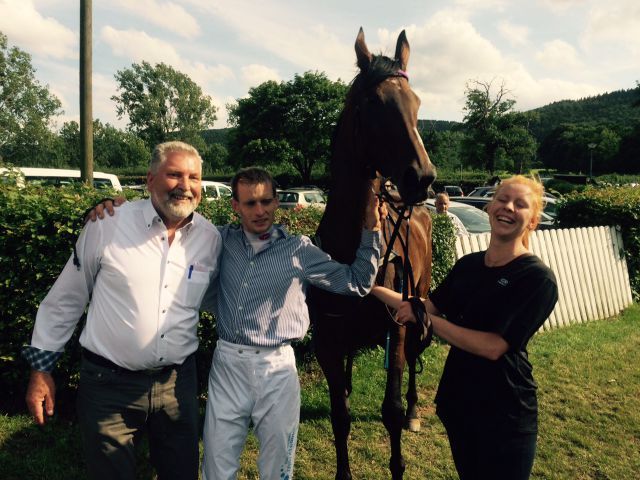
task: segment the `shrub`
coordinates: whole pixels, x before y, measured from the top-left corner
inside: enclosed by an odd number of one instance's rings
[[[455,245],[456,239],[455,228],[449,216],[432,213],[432,279],[430,288],[432,292],[444,279],[455,263]]]
[[[582,191],[574,193],[564,197],[558,208],[558,221],[561,228],[616,225],[620,227],[624,244],[626,261],[628,266],[631,286],[634,298],[636,302],[640,297],[640,188],[626,187],[608,187],[604,188],[588,187]]]
[[[28,377],[28,368],[19,355],[22,346],[29,343],[38,306],[54,282],[68,259],[75,241],[83,225],[82,218],[85,210],[106,196],[118,194],[79,186],[61,188],[32,186],[22,189],[7,185],[0,185],[0,303],[2,310],[0,320],[0,390],[3,394],[0,407],[3,411],[24,409],[23,397]],[[453,262],[453,227],[446,217],[434,218],[433,240],[434,244],[433,284],[440,282]],[[57,397],[71,398],[77,384],[80,350],[77,339],[79,327],[54,371],[58,388]],[[199,373],[200,393],[205,391],[211,355],[217,338],[214,317],[203,312],[198,331],[201,342],[197,356]],[[279,210],[276,215],[276,221],[285,225],[291,233],[313,235],[322,214],[321,210],[309,209]],[[239,222],[228,199],[201,202],[198,211],[217,225]],[[297,348],[299,352],[306,352],[308,348],[308,336]],[[129,190],[124,192],[128,199],[137,198],[141,192]],[[71,406],[74,402],[62,400],[60,406]]]
[[[69,256],[76,237],[82,225],[81,217],[86,208],[105,196],[105,192],[81,186],[62,188],[30,186],[20,189],[14,186],[4,185],[0,189],[0,267],[0,303],[2,310],[0,321],[0,389],[7,400],[21,401],[23,385],[26,379],[25,371],[16,367],[21,346],[29,342],[30,336],[37,307],[57,277]],[[71,359],[77,352],[72,351],[61,360],[59,371],[67,383],[73,380],[70,367]]]

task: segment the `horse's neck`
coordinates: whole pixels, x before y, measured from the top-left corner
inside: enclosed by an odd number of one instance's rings
[[[329,194],[325,211],[317,232],[321,240],[323,250],[330,254],[333,258],[343,263],[351,263],[355,257],[355,252],[359,246],[365,211],[368,199],[368,192],[371,187],[371,182],[362,171],[354,171],[349,167],[355,159],[346,157],[352,152],[335,148],[332,162],[332,186]]]

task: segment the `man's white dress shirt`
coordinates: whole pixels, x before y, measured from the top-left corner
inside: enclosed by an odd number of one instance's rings
[[[75,266],[72,257],[41,304],[37,314],[31,345],[37,349],[55,352],[61,351],[73,332],[88,303],[87,321],[79,339],[83,347],[110,360],[123,368],[137,370],[181,363],[198,348],[197,326],[200,306],[207,292],[207,306],[216,300],[213,288],[208,288],[218,273],[221,239],[217,228],[195,211],[190,222],[176,231],[172,245],[168,243],[167,229],[149,199],[122,204],[115,215],[86,225],[76,244],[80,267]]]

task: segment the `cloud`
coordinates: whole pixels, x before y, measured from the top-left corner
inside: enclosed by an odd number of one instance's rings
[[[550,67],[552,62],[564,62],[562,70],[555,70],[565,78],[543,77],[535,76],[526,64],[504,53],[478,31],[464,12],[457,9],[440,10],[421,25],[409,25],[406,29],[411,48],[411,56],[408,69],[412,87],[421,98],[422,102],[419,118],[451,120],[462,120],[465,97],[465,86],[469,80],[493,81],[497,86],[502,80],[517,102],[516,107],[519,111],[535,108],[563,98],[578,98],[603,92],[602,86],[583,80],[574,82],[565,76],[567,67],[579,68],[581,64],[575,50],[567,42],[553,41],[540,53],[540,61],[545,60]],[[383,31],[379,34],[388,43],[397,36],[398,32]]]
[[[564,13],[571,9],[575,7],[580,7],[584,6],[585,0],[540,0],[540,3],[548,9],[557,14]]]
[[[631,55],[635,57],[627,60],[631,63],[635,63],[636,69],[640,58],[640,12],[640,3],[636,0],[617,0],[596,6],[590,10],[583,38],[584,45],[588,48],[601,48],[605,46],[618,55]]]
[[[236,98],[229,96],[222,99],[215,97],[212,98],[213,102],[217,109],[216,114],[217,119],[214,124],[213,128],[224,128],[228,127],[228,119],[229,115],[228,112],[227,105],[231,105],[236,103]]]
[[[545,43],[543,49],[535,54],[536,60],[546,68],[551,69],[556,69],[560,68],[569,69],[581,68],[582,64],[579,59],[576,51],[574,47],[568,43],[562,40],[557,39],[552,41]]]
[[[181,6],[173,2],[162,2],[155,0],[112,0],[112,3],[115,8],[125,10],[147,22],[150,22],[163,28],[186,38],[192,38],[196,37],[201,33],[199,25],[196,19]]]
[[[228,66],[220,65],[209,66],[201,62],[188,61],[171,43],[152,37],[145,32],[134,30],[117,30],[110,26],[105,26],[101,33],[101,38],[111,49],[114,55],[125,58],[136,63],[145,61],[151,64],[164,63],[187,75],[205,90],[209,83],[216,84],[235,77],[232,70]]]
[[[252,64],[241,68],[242,79],[249,89],[269,80],[281,81],[280,76],[276,70],[263,65]]]
[[[251,0],[221,0],[214,2],[207,0],[189,0],[191,4],[197,7],[205,14],[225,23],[243,44],[259,52],[264,52],[281,59],[295,66],[298,73],[305,71],[323,71],[332,79],[350,80],[354,73],[355,56],[352,45],[347,47],[332,30],[327,28],[314,17],[309,15],[308,8],[292,9],[287,3],[255,2]],[[351,42],[354,42],[357,31],[354,31]]]
[[[512,45],[524,45],[528,43],[528,37],[530,32],[528,27],[525,26],[512,24],[512,23],[507,21],[503,21],[498,24],[498,30],[502,36],[504,38]]]
[[[78,58],[78,35],[74,32],[60,23],[55,19],[42,16],[35,8],[32,0],[2,0],[0,4],[0,30],[8,37],[10,44],[15,45],[35,56],[51,57],[59,59],[72,58]]]
[[[463,8],[467,10],[502,10],[510,3],[506,0],[455,0],[455,5]]]

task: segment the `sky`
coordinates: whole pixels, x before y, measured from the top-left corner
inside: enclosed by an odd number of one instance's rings
[[[640,0],[398,0],[392,1],[332,0],[93,0],[93,117],[124,129],[129,119],[118,118],[112,96],[118,94],[115,73],[140,62],[165,63],[188,75],[211,98],[218,109],[215,128],[227,127],[227,105],[247,96],[250,88],[268,80],[287,81],[307,71],[323,72],[331,79],[349,83],[356,73],[354,43],[361,26],[371,53],[393,55],[398,34],[404,29],[412,51],[407,69],[411,86],[422,100],[419,119],[462,121],[464,114],[465,88],[469,81],[493,82],[496,87],[503,83],[516,103],[516,110],[527,110],[565,99],[577,99],[622,89],[634,88],[640,77]],[[0,0],[0,30],[8,37],[9,43],[31,54],[36,78],[61,100],[64,113],[56,118],[57,129],[66,121],[78,120],[79,36],[79,0]]]

